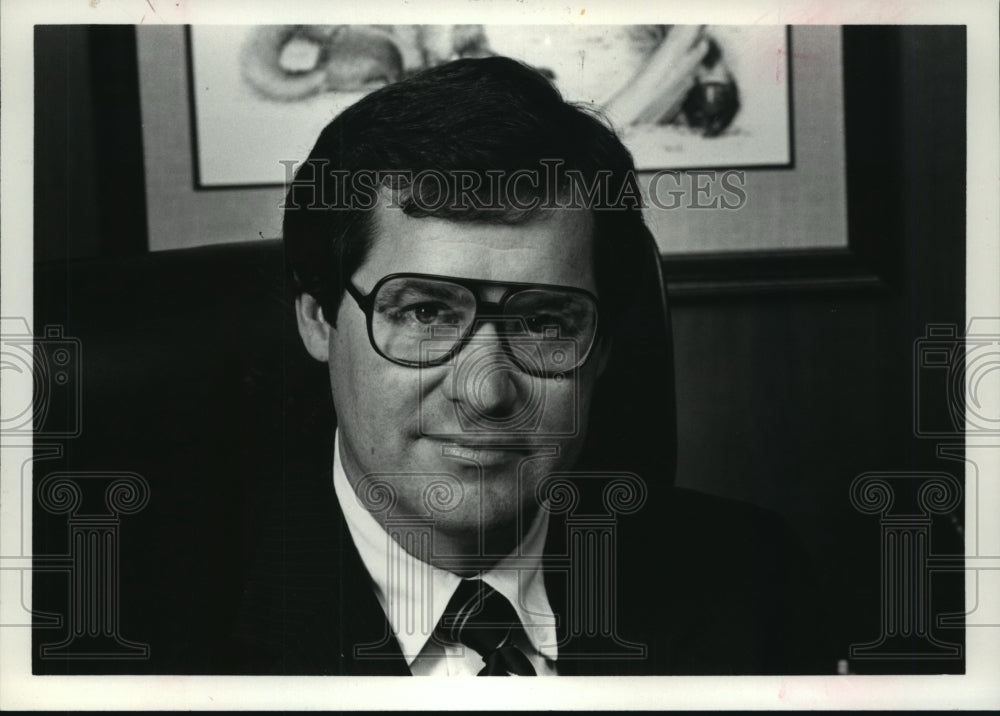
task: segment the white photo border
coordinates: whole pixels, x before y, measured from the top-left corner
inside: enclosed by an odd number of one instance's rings
[[[136,676],[132,677],[32,676],[30,662],[31,633],[29,628],[6,627],[0,635],[0,707],[7,709],[257,709],[508,708],[512,709],[793,708],[994,708],[1000,701],[1000,639],[995,628],[970,629],[967,634],[967,672],[964,676],[697,677],[673,677],[500,680],[457,680],[449,683],[446,702],[436,679]],[[32,25],[43,23],[226,23],[235,16],[266,22],[311,22],[322,12],[324,21],[369,22],[502,22],[536,23],[665,21],[663,4],[656,1],[619,4],[602,0],[571,5],[534,2],[436,2],[433,10],[405,2],[333,6],[324,2],[302,2],[289,7],[267,0],[202,2],[185,0],[76,0],[10,0],[3,3],[0,79],[3,95],[0,107],[2,206],[0,213],[0,303],[2,315],[32,317],[32,122],[33,90]],[[678,23],[861,24],[966,24],[968,45],[968,167],[967,316],[1000,316],[996,266],[1000,265],[997,182],[998,170],[998,7],[991,1],[942,4],[934,1],[834,2],[823,1],[743,2],[721,0],[708,7],[693,3],[669,7],[670,20]],[[3,459],[0,498],[0,555],[16,554],[23,534],[31,534],[30,514],[21,514],[18,460]],[[19,381],[6,376],[0,400],[22,402],[31,389],[30,375]],[[16,609],[21,596],[11,591],[13,570],[0,570],[0,611]],[[1000,595],[979,593],[980,606],[1000,624]],[[996,449],[978,465],[981,475],[1000,475]],[[31,450],[30,444],[1,436],[3,450]],[[997,516],[1000,505],[976,505],[970,498],[965,507]],[[979,407],[997,415],[998,404]],[[976,577],[967,572],[967,585]]]

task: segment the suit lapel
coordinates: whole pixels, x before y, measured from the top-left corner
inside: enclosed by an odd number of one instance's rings
[[[324,618],[310,630],[309,637],[326,633],[327,657],[336,660],[338,673],[350,675],[411,675],[387,618],[375,594],[372,581],[351,537],[333,487],[332,476],[328,473],[325,480],[324,500],[328,513],[334,517],[323,529],[334,541],[334,559],[329,563],[330,578],[323,581],[331,586],[331,591],[323,600],[329,606]],[[329,650],[335,643],[337,647],[333,654]],[[316,644],[316,648],[324,648],[322,644]]]
[[[345,673],[353,675],[386,675],[409,676],[410,672],[387,618],[375,594],[371,578],[349,533],[338,504],[337,509],[339,538],[342,546],[337,601],[340,606],[339,622]]]
[[[283,484],[261,524],[261,542],[245,595],[240,630],[245,641],[260,648],[265,672],[291,674],[409,675],[409,671],[373,589],[372,582],[349,533],[334,491],[330,472],[310,480],[294,479]]]
[[[638,589],[622,589],[623,583],[620,572],[617,582],[608,591],[615,594],[617,601],[613,615],[616,632],[610,635],[585,635],[578,626],[573,624],[571,608],[582,609],[581,600],[590,597],[573,593],[573,586],[578,578],[571,571],[582,562],[594,557],[575,558],[570,555],[569,525],[564,514],[553,514],[550,519],[545,551],[545,582],[550,604],[557,619],[557,638],[559,654],[556,664],[559,676],[588,675],[624,675],[648,673],[653,662],[654,644],[643,644],[646,648],[645,656],[637,655],[626,643],[638,636],[647,640],[655,635],[653,630],[642,627],[656,610],[654,606],[643,603],[643,596]],[[618,534],[612,546],[615,559],[619,559],[628,546],[619,544],[622,535]]]
[[[558,647],[558,657],[556,661],[557,673],[561,676],[570,676],[585,673],[584,664],[578,659],[570,656],[578,651],[578,640],[573,637],[569,622],[569,594],[570,574],[567,567],[567,559],[566,520],[563,514],[557,513],[550,516],[543,561],[544,577],[547,595],[552,609],[556,617],[556,635]]]

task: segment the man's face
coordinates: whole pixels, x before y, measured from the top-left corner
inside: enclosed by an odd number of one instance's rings
[[[440,545],[467,554],[481,532],[497,549],[510,550],[518,515],[527,525],[536,512],[535,486],[550,472],[571,467],[582,445],[593,384],[604,352],[599,341],[585,364],[563,375],[547,377],[519,371],[502,352],[495,322],[482,321],[469,343],[445,364],[427,367],[399,366],[376,353],[369,340],[365,312],[345,293],[336,318],[336,327],[328,330],[327,356],[338,425],[342,461],[352,486],[371,474],[389,483],[397,499],[394,516],[427,516],[425,492],[444,473],[457,477],[462,500],[453,510],[434,513]],[[515,226],[456,222],[435,218],[413,218],[383,203],[372,215],[373,244],[367,259],[350,280],[366,296],[381,278],[393,273],[416,273],[497,282],[545,284],[579,288],[597,294],[592,265],[593,221],[589,211],[577,209],[542,210],[528,222]],[[515,429],[476,430],[476,413],[492,426],[516,415],[533,414],[529,426],[514,419]],[[498,301],[507,289],[501,285],[481,288],[479,300]],[[461,416],[473,416],[473,429]]]

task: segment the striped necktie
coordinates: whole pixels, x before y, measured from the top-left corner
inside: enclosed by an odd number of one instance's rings
[[[515,634],[523,633],[519,618],[511,604],[503,595],[479,580],[463,580],[451,599],[438,627],[439,636],[450,642],[461,644],[476,651],[483,659],[484,667],[478,672],[477,676],[506,675],[533,676],[537,673],[526,655],[513,644]]]

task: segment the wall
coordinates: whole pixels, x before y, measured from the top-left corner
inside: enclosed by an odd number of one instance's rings
[[[135,37],[130,28],[117,26],[38,26],[35,31],[34,44],[36,110],[35,114],[34,213],[35,238],[34,247],[36,260],[130,255],[147,251],[145,176],[142,155],[142,129],[139,116],[137,67],[128,59],[135,56]]]
[[[936,442],[914,437],[915,381],[930,377],[914,368],[915,344],[930,323],[965,325],[965,61],[964,28],[907,28],[900,37],[902,123],[898,130],[902,153],[903,241],[898,259],[899,279],[885,294],[797,295],[692,301],[673,307],[680,445],[677,481],[683,485],[768,506],[788,516],[812,552],[833,603],[833,617],[846,645],[869,628],[875,637],[879,594],[873,585],[857,587],[878,570],[878,517],[858,514],[849,503],[848,489],[853,477],[872,470],[944,471],[963,479],[963,464],[934,457]],[[936,394],[920,410],[942,411],[944,395]],[[873,106],[870,121],[880,121],[879,108]],[[857,615],[872,617],[865,628]]]
[[[138,27],[136,33],[145,142],[143,147],[146,161],[149,223],[149,249],[154,251],[210,244],[247,241],[280,237],[281,205],[284,193],[281,187],[195,190],[194,156],[191,127],[192,122],[188,78],[184,69],[187,64],[184,28],[178,26]]]

